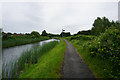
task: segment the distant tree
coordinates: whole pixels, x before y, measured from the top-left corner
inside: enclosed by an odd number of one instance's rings
[[[65,34],[66,37],[71,36],[70,32],[65,33],[66,35]]]
[[[105,32],[105,29],[111,27],[113,27],[120,30],[120,22],[116,21],[115,23],[114,21],[110,22],[108,18],[104,17],[103,18],[97,17],[98,18],[94,21],[93,26],[91,30],[84,31],[80,31],[76,34],[73,35],[77,35],[79,34],[88,35],[99,35],[101,33]]]
[[[50,37],[48,38],[59,37],[61,36],[58,34],[47,33],[47,37],[48,36]]]
[[[32,31],[31,34],[32,35],[36,37],[40,37],[40,36],[39,32],[35,31]]]
[[[24,34],[29,36],[30,34],[31,33],[26,33]]]
[[[13,33],[16,34],[18,33]]]
[[[47,33],[45,29],[44,31],[43,31],[41,36],[47,36]]]
[[[5,35],[7,33],[3,32],[2,31],[2,35]]]
[[[67,37],[71,35],[70,32],[61,32],[60,36],[63,37],[61,36]]]
[[[85,31],[80,31],[76,34],[88,35],[92,34],[91,33],[91,30],[87,30]],[[74,35],[75,35],[75,34],[74,33]]]
[[[8,32],[7,35],[12,35],[12,33]]]
[[[2,32],[2,37],[3,39],[7,39],[13,34],[9,32],[7,33]]]
[[[102,18],[102,19],[99,17],[94,21],[92,30],[91,31],[92,35],[99,35],[99,34],[104,32],[106,27],[110,27],[111,25],[110,21],[105,17]]]

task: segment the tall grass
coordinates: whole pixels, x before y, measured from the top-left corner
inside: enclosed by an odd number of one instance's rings
[[[55,78],[60,78],[61,74],[60,76],[60,69],[62,65],[61,65],[63,61],[65,48],[65,43],[62,39],[59,44],[56,45],[53,49],[46,53],[42,56],[39,58],[38,63],[30,66],[26,66],[25,70],[23,70],[19,76],[19,78],[45,78],[43,79],[48,78],[50,79]]]
[[[47,38],[24,38],[12,39],[2,40],[2,48],[6,48],[9,47],[22,45],[36,42],[48,39],[50,38],[45,37]]]
[[[26,65],[29,66],[33,64],[36,64],[37,63],[39,58],[45,53],[49,51],[53,48],[55,47],[55,45],[59,42],[57,41],[51,41],[53,42],[45,43],[44,45],[31,48],[30,50],[24,51],[17,61],[15,61],[15,64],[11,63],[11,67],[12,66],[10,74],[6,74],[5,76],[8,77],[6,76],[14,78],[18,77],[20,73],[24,70]],[[7,71],[5,72],[7,73]],[[3,72],[4,74],[4,71]]]

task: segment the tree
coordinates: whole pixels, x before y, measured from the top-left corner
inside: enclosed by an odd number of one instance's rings
[[[75,35],[79,34],[86,35],[90,35],[91,34],[91,30],[85,30],[87,31],[84,30],[82,31],[80,31]]]
[[[70,32],[61,32],[60,36],[63,37],[61,36],[67,37],[71,35]]]
[[[32,30],[31,35],[36,37],[40,37],[40,36],[39,32],[35,31],[33,31]]]
[[[99,17],[94,21],[92,30],[91,31],[92,35],[99,35],[99,34],[104,32],[106,27],[110,27],[111,25],[110,21],[105,17],[102,18],[102,19]]]
[[[29,36],[30,34],[31,33],[26,33],[24,34]]]
[[[43,32],[42,30],[42,35],[40,36],[47,36],[47,33],[45,29]]]

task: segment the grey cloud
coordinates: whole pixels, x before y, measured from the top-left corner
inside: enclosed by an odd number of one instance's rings
[[[111,20],[117,20],[118,17],[117,12],[117,2],[113,2],[95,3],[58,3],[48,3],[42,2],[38,3],[32,2],[34,3],[3,3],[2,8],[2,18],[3,16],[2,22],[4,31],[9,32],[7,31],[16,32],[21,32],[25,33],[26,32],[30,32],[34,30],[38,31],[41,33],[45,28],[48,32],[55,33],[60,33],[61,31],[61,29],[66,29],[66,31],[70,31],[72,33],[76,33],[77,31],[91,29],[93,22],[98,16],[102,17],[105,16],[109,18]],[[69,27],[66,27],[67,26]]]

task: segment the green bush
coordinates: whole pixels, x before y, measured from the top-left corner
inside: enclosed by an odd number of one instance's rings
[[[40,36],[39,32],[35,31],[33,31],[32,30],[31,35],[36,37],[40,37]]]
[[[94,36],[81,35],[77,35],[75,36],[71,36],[70,40],[75,40],[73,39],[80,40],[91,40],[95,38]]]
[[[107,29],[106,29],[104,33],[101,33],[99,37],[98,37],[92,42],[88,44],[87,43],[90,53],[91,56],[97,56],[101,58],[102,59],[108,60],[108,63],[109,61],[111,65],[112,63],[112,67],[113,71],[112,69],[111,74],[113,74],[115,76],[120,76],[120,32],[119,30],[112,27],[111,27]]]

